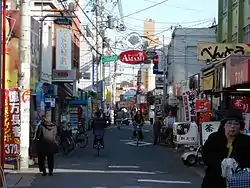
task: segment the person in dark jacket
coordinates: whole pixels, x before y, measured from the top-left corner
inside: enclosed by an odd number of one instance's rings
[[[103,148],[104,146],[104,136],[105,128],[107,127],[107,123],[105,117],[101,117],[101,112],[99,111],[97,112],[96,113],[96,118],[93,119],[92,124],[93,133],[94,137],[93,148],[97,147],[96,146],[97,141],[97,137],[101,136],[100,142]]]
[[[250,137],[239,132],[244,128],[244,120],[241,112],[237,110],[233,110],[231,109],[225,113],[224,119],[222,119],[220,129],[216,132],[211,134],[208,138],[203,147],[203,158],[204,162],[207,167],[204,178],[202,184],[202,188],[226,188],[226,181],[221,175],[221,162],[226,158],[234,158],[238,163],[241,168],[250,167],[250,148],[249,150],[250,142]]]
[[[47,158],[49,173],[50,177],[51,176],[53,175],[54,163],[54,154],[56,153],[57,147],[56,141],[57,131],[57,127],[53,124],[52,123],[47,121],[46,118],[46,116],[43,116],[41,121],[41,125],[39,126],[37,130],[36,139],[38,154],[38,160],[39,168],[42,173],[43,176],[46,176],[47,174],[45,166],[45,159]]]
[[[162,125],[162,120],[160,119],[158,119],[154,122],[153,127],[154,140],[154,144],[155,146],[158,142],[159,144],[160,129],[161,131]]]
[[[133,132],[133,137],[137,136],[136,135],[136,128],[137,130],[136,126],[139,125],[140,127],[139,133],[139,137],[142,141],[143,139],[143,137],[142,126],[144,122],[143,115],[142,117],[142,112],[139,110],[138,110],[135,115],[133,119],[134,123],[134,126],[135,130]]]

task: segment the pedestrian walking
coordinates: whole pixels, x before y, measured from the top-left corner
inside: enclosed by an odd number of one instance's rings
[[[250,168],[250,152],[249,148],[250,144],[250,137],[239,132],[244,128],[244,119],[241,112],[236,110],[231,109],[225,113],[224,118],[221,122],[221,125],[217,132],[211,134],[208,138],[203,147],[203,154],[202,152],[204,162],[207,167],[203,181],[202,188],[227,188],[226,179],[221,176],[222,172],[221,165],[222,161],[227,158],[233,158],[239,165],[240,169]]]
[[[162,121],[159,119],[157,119],[154,124],[153,127],[154,142],[154,145],[158,144],[159,142],[160,131],[162,127]]]
[[[152,108],[149,112],[149,114],[150,124],[153,125],[154,124],[154,120],[155,114],[153,109]]]
[[[38,154],[38,159],[39,169],[43,176],[46,176],[47,174],[45,164],[45,160],[47,157],[47,159],[49,174],[51,176],[53,175],[54,165],[54,156],[57,150],[56,135],[57,137],[57,129],[56,125],[48,121],[47,122],[46,116],[42,116],[41,121],[41,125],[38,127],[36,137],[37,150]]]

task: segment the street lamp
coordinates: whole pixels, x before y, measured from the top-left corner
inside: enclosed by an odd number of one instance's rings
[[[39,37],[40,35],[39,42],[39,68],[40,74],[39,72],[40,79],[41,81],[42,75],[42,61],[43,45],[43,24],[46,18],[50,17],[51,18],[57,18],[61,17],[68,18],[73,18],[77,16],[71,15],[63,15],[63,12],[67,11],[65,10],[50,10],[53,12],[58,12],[61,14],[48,14],[40,18],[40,30]],[[68,11],[71,13],[75,12],[74,11],[74,3],[72,2],[70,3],[69,3],[68,7]]]

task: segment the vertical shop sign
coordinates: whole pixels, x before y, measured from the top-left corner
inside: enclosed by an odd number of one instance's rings
[[[20,117],[20,97],[19,90],[15,88],[16,89],[12,89],[6,90],[6,97],[5,101],[6,105],[5,116],[5,153],[6,159],[7,161],[11,161],[13,157],[15,157],[19,155],[20,151],[20,138],[21,134]]]
[[[196,99],[196,91],[194,90],[192,91],[188,91],[184,92],[182,96],[183,96],[183,101],[185,116],[185,121],[189,121],[194,122],[196,119],[195,101]]]
[[[71,70],[72,68],[72,47],[72,31],[68,29],[56,29],[56,70]]]

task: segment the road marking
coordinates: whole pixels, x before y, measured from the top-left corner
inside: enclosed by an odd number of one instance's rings
[[[153,175],[157,174],[155,172],[145,171],[114,171],[110,170],[112,171],[106,170],[88,170],[72,169],[55,169],[56,173],[68,173],[66,172],[73,173],[93,173],[110,174],[140,174]]]
[[[82,164],[70,164],[73,166],[80,166]]]
[[[131,140],[127,139],[129,140],[120,140],[120,142],[131,142],[133,140],[129,139]]]
[[[147,179],[138,179],[137,181],[140,183],[144,182],[145,183],[157,183],[172,184],[191,184],[191,182],[185,181],[171,181],[161,180]]]
[[[149,145],[153,145],[154,144],[147,142],[141,141],[138,143],[138,147],[149,146]],[[137,141],[132,141],[125,143],[125,144],[133,146],[137,146]]]
[[[141,167],[137,166],[121,166],[111,165],[107,167],[110,168],[125,168],[138,169]]]

